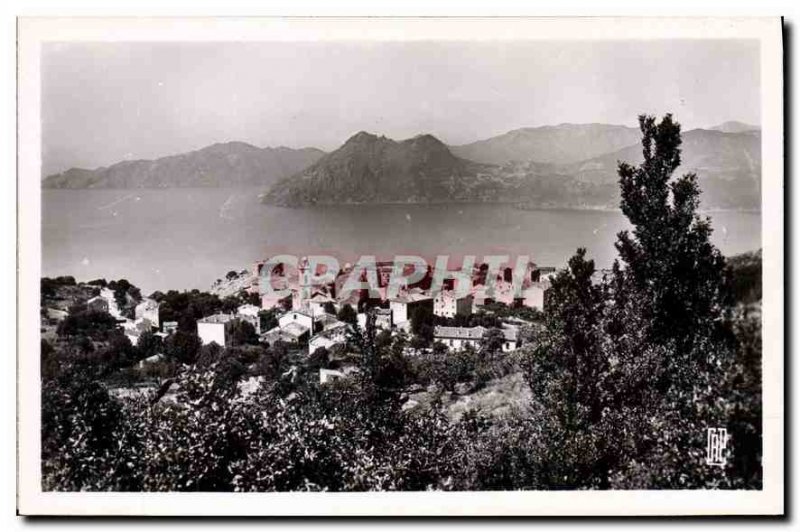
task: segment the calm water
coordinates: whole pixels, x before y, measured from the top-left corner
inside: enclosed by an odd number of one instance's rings
[[[247,268],[255,261],[279,253],[303,254],[330,253],[344,262],[366,253],[388,258],[395,254],[411,254],[429,257],[446,253],[458,259],[466,254],[530,255],[537,264],[562,266],[579,245],[587,248],[599,266],[609,266],[615,255],[613,244],[617,232],[628,227],[626,219],[618,212],[582,211],[525,211],[501,205],[472,205],[428,206],[412,205],[328,207],[308,209],[288,209],[258,204],[257,191],[217,189],[126,190],[44,190],[42,230],[43,276],[74,275],[78,280],[127,278],[148,293],[154,290],[199,288],[206,289],[229,270]],[[715,231],[714,241],[726,255],[760,248],[760,214],[719,211],[711,214]]]

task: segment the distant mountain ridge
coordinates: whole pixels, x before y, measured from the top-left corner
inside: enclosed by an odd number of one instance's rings
[[[284,177],[296,173],[319,159],[325,153],[315,148],[292,149],[284,147],[272,148],[259,148],[243,142],[216,143],[192,152],[149,160],[123,161],[110,166],[91,170],[74,168],[62,173],[46,177],[43,182],[43,188],[124,188],[219,187],[223,186],[240,187],[265,187]]]
[[[711,130],[720,131],[726,133],[760,132],[760,127],[753,125],[737,121],[725,121],[727,122],[708,128]]]
[[[632,143],[613,151],[570,163],[552,163],[537,161],[521,148],[532,137],[535,141],[531,153],[535,155],[543,144],[539,141],[542,128],[534,128],[533,138],[528,130],[516,130],[525,138],[519,143],[515,131],[482,142],[480,149],[497,163],[475,162],[456,155],[465,151],[457,147],[448,147],[431,135],[421,135],[401,142],[364,132],[357,133],[338,149],[324,156],[309,168],[276,182],[261,198],[266,203],[291,207],[299,207],[318,204],[488,202],[512,203],[531,208],[617,208],[619,204],[617,168],[618,160],[638,164],[643,159],[638,130]],[[760,132],[727,133],[715,130],[696,129],[683,133],[682,164],[677,173],[696,172],[702,190],[701,207],[708,209],[759,209],[761,165]],[[561,139],[577,138],[578,147],[562,146],[557,160],[571,160],[587,145],[602,146],[621,144],[633,132],[623,126],[594,127],[563,127],[567,132]],[[599,130],[603,140],[594,143],[586,131]]]
[[[618,208],[617,163],[622,160],[637,165],[642,159],[639,130],[625,126],[598,124],[563,124],[515,130],[466,145],[448,146],[429,133],[399,141],[362,131],[350,137],[341,147],[327,154],[319,149],[260,148],[241,142],[218,143],[192,152],[151,160],[125,161],[95,170],[73,169],[45,178],[44,188],[77,188],[258,187],[266,191],[261,196],[264,202],[282,206],[297,207],[319,204],[500,202],[533,208]],[[682,164],[677,173],[696,172],[702,192],[701,209],[760,209],[761,188],[761,134],[758,127],[738,122],[727,122],[707,129],[696,129],[683,132]]]
[[[716,130],[695,129],[682,134],[681,166],[676,170],[676,175],[692,172],[697,174],[702,192],[701,208],[720,208],[758,210],[761,203],[761,136],[759,131],[749,131],[741,133],[726,133]],[[616,191],[617,181],[617,161],[639,164],[643,159],[641,146],[634,145],[615,152],[563,167],[563,171],[581,182],[601,186],[609,186]]]
[[[596,124],[562,124],[555,126],[547,126],[516,129],[500,135],[468,144],[450,147],[454,154],[473,161],[491,164],[503,164],[511,162],[533,161],[555,164],[569,164],[618,150],[638,142],[641,136],[639,129],[620,125]]]

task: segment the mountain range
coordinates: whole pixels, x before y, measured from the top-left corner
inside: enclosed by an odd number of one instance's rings
[[[354,134],[342,146],[328,154],[316,149],[262,148],[239,142],[217,144],[189,153],[148,161],[127,161],[94,170],[72,169],[45,179],[43,185],[48,188],[136,188],[206,186],[256,186],[265,189],[261,201],[290,208],[321,204],[492,202],[512,203],[529,208],[618,208],[617,169],[618,160],[636,164],[642,161],[639,129],[624,126],[600,124],[565,124],[515,130],[474,143],[450,147],[428,133],[400,141],[365,132]],[[681,173],[696,172],[702,192],[701,207],[707,209],[760,209],[761,133],[758,127],[736,122],[727,122],[711,128],[683,132]]]
[[[618,150],[637,143],[641,137],[640,129],[623,126],[600,124],[563,124],[559,125],[517,129],[488,139],[463,145],[450,147],[455,155],[474,161],[492,164],[504,164],[510,162],[537,161],[542,163],[565,164],[587,159]]]
[[[305,170],[275,182],[261,198],[265,203],[293,207],[321,204],[490,202],[512,203],[529,208],[615,208],[619,205],[617,168],[618,160],[638,165],[643,159],[638,130],[621,126],[571,124],[517,130],[476,143],[449,147],[431,135],[421,135],[401,142],[363,132],[356,134],[338,149],[325,155]],[[749,129],[734,133],[711,129],[694,129],[683,134],[681,173],[696,172],[702,191],[702,207],[708,209],[760,209],[760,178],[761,174],[760,131]]]
[[[315,148],[292,149],[284,147],[272,148],[259,148],[243,142],[229,142],[214,144],[196,151],[150,160],[133,160],[91,170],[75,168],[45,178],[43,184],[44,188],[158,188],[181,187],[266,187],[278,180],[304,169],[322,156],[324,152]]]

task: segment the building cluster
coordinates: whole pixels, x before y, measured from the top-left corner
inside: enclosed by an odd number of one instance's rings
[[[403,286],[393,297],[389,285],[394,266],[393,262],[378,262],[362,273],[362,282],[371,276],[377,281],[377,290],[358,290],[343,296],[343,288],[354,268],[348,264],[335,275],[333,281],[325,284],[311,284],[308,280],[317,272],[309,272],[307,261],[300,261],[296,268],[282,264],[275,266],[270,274],[273,290],[262,294],[262,310],[276,310],[279,314],[277,327],[261,332],[261,340],[270,344],[278,340],[305,347],[310,355],[320,348],[330,349],[346,344],[348,326],[335,317],[346,304],[355,310],[368,306],[373,314],[376,328],[385,331],[410,331],[413,316],[420,311],[443,318],[467,318],[484,305],[491,303],[523,306],[543,310],[547,291],[556,272],[555,268],[531,266],[522,282],[522,290],[514,293],[511,269],[501,270],[493,282],[488,282],[486,265],[478,265],[474,269],[469,290],[457,292],[453,282],[445,282],[443,290],[431,295],[431,278],[430,273],[411,286]],[[489,329],[481,326],[469,327],[435,326],[434,339],[453,351],[467,347],[479,348]],[[507,353],[520,347],[519,324],[505,323],[500,330],[503,335],[501,349]],[[324,382],[343,375],[339,370],[322,370],[320,380]],[[265,261],[254,264],[253,273],[256,278],[263,279]],[[368,318],[366,312],[356,312],[357,326],[364,329]]]
[[[114,293],[111,289],[105,287],[101,289],[100,294],[87,301],[87,307],[92,310],[108,313],[117,320],[118,326],[133,345],[137,345],[142,335],[147,332],[153,332],[160,337],[165,337],[169,334],[160,330],[159,303],[153,299],[145,298],[135,307],[133,320],[124,316],[116,300]]]
[[[251,324],[261,342],[271,345],[280,341],[304,350],[310,355],[322,348],[332,352],[348,343],[349,324],[338,318],[347,305],[352,309],[356,326],[365,330],[369,316],[364,310],[369,307],[376,329],[391,332],[410,332],[416,315],[436,316],[466,323],[468,318],[483,306],[492,303],[527,307],[543,310],[548,289],[555,269],[531,265],[522,282],[521,289],[515,292],[510,269],[501,270],[495,279],[488,279],[486,264],[474,267],[468,290],[458,287],[452,279],[445,280],[443,289],[433,293],[431,271],[415,283],[392,290],[390,284],[394,264],[390,262],[375,262],[373,271],[365,271],[362,275],[377,280],[377,288],[354,290],[345,294],[344,286],[354,267],[347,265],[327,284],[312,284],[308,280],[314,277],[302,260],[296,269],[280,264],[272,273],[283,291],[278,297],[271,290],[261,296],[261,306],[250,304],[241,305],[233,313],[217,313],[197,320],[197,334],[203,346],[215,343],[223,348],[231,346],[238,323],[245,322]],[[111,289],[104,288],[86,303],[89,307],[112,315],[133,345],[137,344],[144,333],[151,332],[164,339],[178,330],[177,321],[160,321],[158,301],[147,298],[136,305],[133,319],[123,316]],[[479,349],[490,330],[482,326],[437,326],[433,330],[433,339],[451,351],[470,347]],[[502,338],[494,338],[502,352],[510,352],[520,347],[519,324],[505,319],[500,332]],[[347,376],[353,369],[349,367],[320,370],[320,382],[324,383]],[[266,328],[265,310],[271,310],[277,322],[269,320],[274,326]],[[263,262],[253,266],[256,276],[260,281]],[[250,293],[259,291],[258,284],[249,287]]]
[[[510,306],[517,305],[544,310],[545,295],[556,272],[555,268],[529,264],[519,288],[513,283],[513,268],[502,268],[492,280],[488,278],[488,265],[482,264],[476,265],[472,271],[469,288],[456,291],[455,281],[449,278],[444,280],[443,287],[431,296],[432,274],[430,267],[422,279],[409,286],[402,286],[396,294],[392,294],[390,282],[395,266],[392,261],[371,263],[359,273],[361,282],[374,278],[377,283],[373,288],[345,292],[344,286],[353,273],[354,267],[348,263],[336,273],[332,281],[324,284],[313,284],[309,281],[318,273],[310,271],[308,261],[304,259],[295,267],[284,264],[273,266],[269,276],[273,290],[261,290],[262,309],[305,310],[313,316],[320,315],[331,309],[338,309],[345,305],[357,308],[368,302],[373,305],[388,304],[392,312],[393,326],[400,326],[409,320],[414,307],[430,305],[435,315],[444,317],[469,316],[477,307],[491,303],[500,303]],[[263,268],[268,267],[266,260],[254,263],[253,274],[260,281],[264,279]],[[249,287],[252,292],[259,292],[258,283]]]

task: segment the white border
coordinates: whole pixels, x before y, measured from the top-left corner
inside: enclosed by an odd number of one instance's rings
[[[781,22],[775,18],[489,18],[277,18],[265,19],[241,18],[19,19],[19,74],[18,219],[19,246],[18,309],[19,512],[23,514],[121,515],[635,515],[715,515],[778,514],[783,512],[783,146]],[[764,490],[756,492],[716,491],[507,492],[431,493],[256,494],[44,493],[40,492],[39,383],[39,345],[40,201],[40,126],[39,47],[43,41],[215,41],[424,40],[465,40],[710,39],[757,39],[761,41],[762,130],[762,238],[764,249]]]

